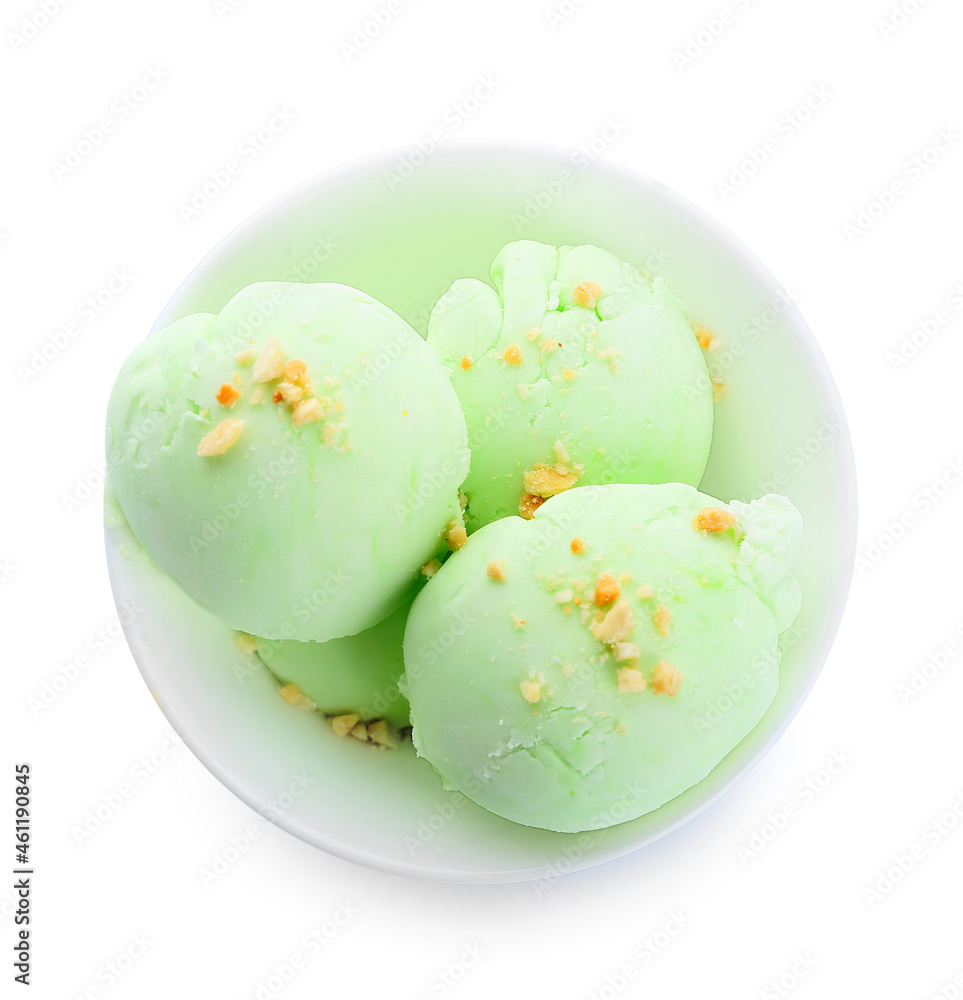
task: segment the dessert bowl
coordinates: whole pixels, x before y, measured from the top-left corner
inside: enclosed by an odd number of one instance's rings
[[[502,245],[516,239],[601,246],[666,282],[684,303],[689,321],[712,332],[709,369],[719,388],[711,455],[700,489],[714,497],[747,501],[772,491],[786,495],[802,513],[805,537],[793,569],[802,591],[802,612],[783,637],[778,694],[760,723],[705,779],[646,816],[589,833],[558,834],[505,821],[445,787],[408,741],[388,752],[336,736],[316,713],[298,712],[277,696],[277,684],[257,657],[237,646],[236,633],[195,603],[147,559],[106,491],[107,557],[115,600],[145,609],[123,625],[135,660],[170,723],[213,774],[252,808],[292,834],[338,856],[393,872],[449,882],[504,882],[540,879],[598,864],[643,847],[694,817],[731,788],[767,753],[799,709],[826,659],[843,611],[854,559],[856,492],[851,447],[841,402],[818,346],[788,294],[747,249],[709,217],[659,183],[555,148],[493,141],[451,141],[426,153],[416,147],[382,153],[324,174],[276,200],[226,238],[188,277],[156,322],[155,331],[193,312],[216,312],[247,284],[270,280],[339,282],[362,289],[396,311],[423,335],[433,302],[459,277],[486,278],[490,261]],[[270,305],[249,317],[253,337],[270,331]],[[713,707],[721,714],[742,694],[737,684]]]

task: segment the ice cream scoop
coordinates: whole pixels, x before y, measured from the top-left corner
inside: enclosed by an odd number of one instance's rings
[[[466,414],[472,451],[471,470],[463,488],[468,498],[466,523],[470,531],[500,517],[517,514],[528,517],[544,499],[579,484],[700,482],[708,458],[713,424],[713,389],[702,351],[679,302],[660,278],[651,279],[610,253],[595,246],[555,247],[531,241],[506,244],[491,266],[492,287],[476,279],[458,279],[436,304],[429,319],[427,340],[452,373],[452,381]]]
[[[421,338],[389,308],[359,290],[336,284],[262,283],[243,289],[216,315],[192,315],[145,339],[122,366],[109,402],[107,428],[107,465],[123,512],[148,555],[190,595],[234,628],[268,638],[324,641],[369,629],[415,595],[422,567],[444,543],[444,536],[460,518],[458,491],[469,463],[465,422],[447,372]]]
[[[446,563],[414,601],[405,633],[405,677],[415,746],[449,784],[492,812],[520,823],[567,833],[601,828],[650,812],[705,777],[757,724],[778,690],[779,634],[791,624],[799,609],[799,590],[789,571],[802,533],[800,514],[786,498],[770,495],[749,503],[722,503],[684,484],[575,487],[545,502],[530,521],[510,516],[479,529]]]

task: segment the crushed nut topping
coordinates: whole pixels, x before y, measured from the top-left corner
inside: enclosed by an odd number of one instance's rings
[[[713,379],[711,380],[713,396],[713,402],[718,402],[724,397],[726,390],[726,384],[721,380]]]
[[[674,697],[679,691],[683,677],[682,672],[672,665],[665,661],[659,661],[655,669],[651,683],[653,691]]]
[[[510,618],[514,627],[517,629],[522,629],[527,625],[527,621],[519,618],[513,613],[511,613]]]
[[[519,687],[523,697],[530,703],[536,703],[540,701],[541,697],[541,686],[537,681],[525,680],[520,683]]]
[[[725,531],[734,527],[737,522],[736,515],[722,508],[706,507],[701,510],[693,520],[692,524],[695,529],[707,533],[713,533]]]
[[[509,364],[516,365],[521,365],[523,358],[520,348],[517,344],[511,344],[504,352],[502,356],[503,360]]]
[[[530,342],[536,340],[540,336],[542,332],[540,328],[530,328],[525,334],[526,339],[530,341]]]
[[[519,514],[524,518],[529,520],[533,518],[536,511],[545,501],[544,497],[525,492],[522,495],[519,502]]]
[[[279,694],[287,703],[301,710],[313,710],[317,707],[312,700],[302,693],[296,684],[290,683],[279,688]]]
[[[272,335],[268,337],[265,347],[255,361],[252,374],[253,382],[264,383],[282,376],[284,369],[284,354],[277,337]]]
[[[347,714],[331,717],[330,722],[335,735],[342,738],[348,735],[359,721],[359,717],[355,714]]]
[[[643,585],[637,589],[637,597],[640,599],[649,599],[654,597],[654,591],[652,587],[648,585]]]
[[[468,371],[473,365],[473,361],[470,355],[465,355],[461,360],[459,364],[462,369]]]
[[[250,634],[243,632],[239,632],[236,637],[235,642],[238,649],[242,654],[247,655],[255,653],[258,647],[255,638]]]
[[[283,381],[278,384],[276,393],[273,398],[275,402],[279,402],[283,401],[293,406],[302,400],[305,391],[301,386],[289,381]]]
[[[620,642],[613,645],[613,654],[615,661],[620,662],[638,660],[640,655],[640,651],[637,644],[625,642]]]
[[[545,339],[540,346],[540,351],[547,353],[552,353],[561,346],[562,346],[560,342],[553,339]]]
[[[594,309],[603,293],[601,286],[594,282],[588,281],[576,285],[573,291],[573,298],[576,304],[584,308]]]
[[[562,374],[565,379],[569,381],[573,380],[577,377],[578,373],[577,371],[566,367],[562,369]]]
[[[586,551],[584,543],[580,537],[577,537],[571,541],[570,547],[573,554],[582,554]]]
[[[234,358],[237,363],[242,364],[248,364],[253,361],[256,355],[256,350],[252,347],[247,347],[236,353]]]
[[[441,563],[437,558],[433,558],[421,567],[420,573],[429,579],[435,575],[441,567]]]
[[[240,437],[244,427],[244,421],[236,418],[227,418],[223,420],[200,441],[197,448],[197,455],[205,457],[216,456],[224,453],[235,444]]]
[[[574,596],[574,592],[570,587],[557,592],[554,596],[557,603],[563,604],[572,601]]]
[[[705,327],[699,326],[694,328],[695,335],[700,348],[707,351],[717,351],[721,345],[720,341]]]
[[[456,523],[451,523],[446,533],[445,538],[449,549],[452,551],[462,548],[467,542],[467,532],[463,525]]]
[[[303,360],[295,359],[286,364],[283,372],[285,380],[293,385],[300,387],[306,392],[310,392],[312,387],[310,379],[307,373],[307,367]]]
[[[595,594],[594,599],[597,606],[600,607],[609,604],[620,596],[621,590],[621,586],[611,573],[603,573],[598,576],[595,589]]]
[[[641,672],[636,668],[632,667],[623,667],[618,670],[617,679],[617,685],[619,693],[638,693],[644,691],[646,684],[645,679]]]
[[[368,737],[367,726],[362,722],[358,722],[350,731],[351,736],[361,741],[367,741]]]
[[[620,599],[612,606],[603,619],[592,627],[592,634],[600,641],[606,644],[611,644],[623,642],[629,638],[634,630],[635,624],[634,616],[628,601],[624,599]]]
[[[569,453],[566,446],[563,441],[557,440],[553,446],[553,450],[559,462],[567,464],[571,461]]]
[[[663,637],[669,636],[669,624],[671,620],[671,613],[667,607],[663,604],[659,604],[654,612],[653,619],[657,629]]]
[[[535,469],[525,472],[523,476],[524,489],[527,493],[544,498],[548,498],[573,487],[578,482],[578,476],[572,472],[560,473],[556,468],[546,467],[537,462]]]
[[[495,559],[487,563],[487,575],[494,580],[501,582],[505,581],[506,575],[504,564],[501,559]]]
[[[373,742],[383,747],[394,747],[396,743],[386,721],[382,719],[370,723],[367,728],[367,736]]]
[[[519,383],[516,387],[517,395],[523,400],[527,400],[531,394],[530,386],[524,383]]]
[[[223,383],[217,392],[215,398],[220,405],[227,407],[232,407],[240,397],[240,393],[236,387],[228,383]]]
[[[316,397],[312,397],[297,404],[292,413],[292,421],[295,425],[300,426],[308,422],[319,421],[323,419],[324,415],[324,409],[320,400]]]

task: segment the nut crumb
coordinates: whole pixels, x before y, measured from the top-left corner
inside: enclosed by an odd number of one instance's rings
[[[663,604],[659,604],[654,612],[653,619],[657,629],[663,637],[669,636],[669,624],[671,620],[671,613],[667,607]]]
[[[634,630],[635,624],[634,616],[628,601],[624,599],[620,599],[612,606],[603,619],[592,627],[592,634],[600,641],[609,645],[622,642],[628,639]]]
[[[276,336],[270,335],[267,340],[265,347],[255,361],[252,376],[254,382],[263,383],[281,377],[284,370],[284,353]]]
[[[255,359],[256,353],[253,347],[248,347],[236,353],[234,357],[235,361],[239,364],[249,364]]]
[[[244,632],[239,632],[236,637],[235,642],[238,649],[242,654],[247,655],[254,654],[257,650],[257,642],[253,636]]]
[[[295,359],[286,364],[283,371],[285,380],[290,383],[301,388],[306,392],[310,392],[311,388],[311,382],[308,376],[305,362],[303,360]]]
[[[530,386],[525,383],[519,383],[516,387],[517,395],[523,400],[527,400],[531,394]]]
[[[324,414],[324,410],[321,402],[317,397],[312,397],[297,404],[292,413],[292,421],[295,425],[300,426],[306,423],[323,420]]]
[[[252,391],[250,402],[254,405],[260,404],[263,399],[263,388],[259,386]]]
[[[560,342],[553,339],[546,339],[540,346],[540,350],[546,353],[552,353],[561,346]]]
[[[511,344],[504,352],[502,356],[503,359],[506,363],[514,365],[521,365],[523,358],[520,348],[517,344]]]
[[[578,482],[578,476],[574,473],[560,473],[554,468],[542,466],[539,462],[534,470],[529,470],[523,474],[523,482],[525,491],[530,494],[544,498],[548,498],[573,487]]]
[[[487,574],[490,578],[503,583],[506,579],[506,574],[504,564],[501,559],[496,559],[488,562],[487,567]]]
[[[456,523],[451,523],[445,536],[448,547],[452,552],[461,548],[467,543],[467,533],[464,526]]]
[[[584,308],[594,309],[603,293],[601,286],[594,282],[588,281],[576,285],[573,291],[573,298],[576,304]]]
[[[561,440],[557,440],[553,446],[553,451],[560,462],[568,464],[571,461],[569,453],[565,444]]]
[[[618,581],[609,573],[603,573],[598,576],[595,589],[595,594],[594,599],[597,606],[601,607],[614,601],[620,596],[621,591],[621,587]]]
[[[317,707],[312,700],[302,693],[296,684],[290,683],[279,688],[279,694],[287,703],[301,710],[313,710]]]
[[[660,660],[656,666],[651,683],[654,692],[667,694],[673,697],[678,693],[683,676],[682,672],[664,660]]]
[[[713,398],[713,402],[718,402],[723,398],[726,392],[726,384],[721,380],[711,379]]]
[[[465,355],[461,360],[459,364],[462,369],[468,371],[473,365],[473,361],[470,355]]]
[[[707,533],[715,533],[725,531],[735,527],[737,520],[736,515],[724,509],[715,507],[706,507],[701,510],[693,520],[692,524],[695,529]]]
[[[367,734],[370,740],[380,746],[388,748],[396,746],[396,742],[387,723],[384,719],[380,719],[369,724],[367,728]]]
[[[509,615],[513,625],[517,629],[522,629],[527,625],[527,621],[519,618],[513,613]]]
[[[530,341],[530,342],[536,340],[540,336],[542,332],[540,328],[530,328],[525,334],[526,339]]]
[[[359,717],[355,714],[346,714],[333,717],[329,720],[335,735],[342,738],[347,736],[359,721]]]
[[[526,492],[522,494],[519,503],[519,515],[526,519],[532,519],[538,508],[545,502],[545,498]]]
[[[528,680],[524,680],[519,685],[522,695],[529,703],[536,703],[540,701],[541,697],[541,685],[536,681]]]
[[[235,444],[240,437],[244,427],[244,421],[236,418],[227,418],[223,420],[200,441],[197,448],[197,455],[205,457],[216,456],[224,453]]]
[[[643,585],[637,589],[637,597],[644,600],[654,597],[654,591],[652,587],[648,585]]]
[[[574,594],[573,589],[567,588],[559,591],[554,595],[556,603],[564,604],[572,601]]]
[[[573,380],[578,376],[578,372],[572,369],[566,367],[562,369],[562,374],[565,379],[569,381]]]
[[[613,644],[613,655],[616,662],[623,662],[627,661],[638,660],[640,655],[640,651],[637,644],[625,642],[621,642]]]
[[[646,684],[645,679],[641,672],[636,668],[632,667],[623,667],[619,669],[617,676],[617,685],[619,693],[638,693],[644,691]]]
[[[722,344],[706,327],[698,326],[693,329],[700,348],[707,351],[717,351]]]
[[[616,724],[615,730],[620,734],[624,734],[628,731],[623,723]]]
[[[351,736],[362,741],[367,741],[368,739],[367,726],[362,722],[358,722],[350,731]]]
[[[433,558],[421,567],[420,573],[429,579],[435,575],[441,567],[441,563],[437,558]]]
[[[580,537],[577,537],[571,541],[570,547],[573,554],[582,554],[586,551],[584,543]]]
[[[215,398],[220,405],[227,407],[232,407],[240,397],[240,393],[234,385],[227,383],[223,383],[217,392]]]
[[[283,401],[293,406],[300,402],[304,395],[304,390],[301,386],[289,381],[283,381],[278,384],[276,393],[273,398],[275,402]]]

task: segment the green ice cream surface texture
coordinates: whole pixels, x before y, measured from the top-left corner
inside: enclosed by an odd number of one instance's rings
[[[405,688],[410,701],[414,744],[447,784],[494,813],[523,824],[565,832],[599,829],[652,811],[704,778],[759,722],[778,690],[779,634],[791,625],[799,609],[799,588],[789,571],[803,531],[799,514],[787,499],[770,494],[750,503],[722,503],[684,484],[579,486],[549,499],[530,520],[510,516],[479,529],[443,566],[414,601],[405,632]],[[701,530],[693,521],[707,508],[735,523],[720,530]]]
[[[108,405],[107,465],[122,511],[147,554],[191,596],[233,627],[265,638],[324,641],[356,633],[375,625],[413,597],[421,581],[420,567],[442,549],[448,524],[460,518],[458,491],[468,467],[467,428],[448,374],[419,335],[390,309],[364,293],[340,284],[253,284],[235,295],[217,315],[192,315],[145,339],[122,366]]]
[[[457,279],[436,304],[429,319],[427,341],[448,368],[467,419],[472,456],[464,491],[467,495],[466,527],[471,531],[498,518],[518,514],[527,471],[558,467],[570,485],[682,482],[698,486],[708,459],[713,425],[713,390],[703,354],[678,300],[658,277],[651,281],[634,266],[595,246],[555,247],[529,240],[506,244],[491,264],[492,286],[473,278]],[[537,495],[552,496],[551,487]]]

